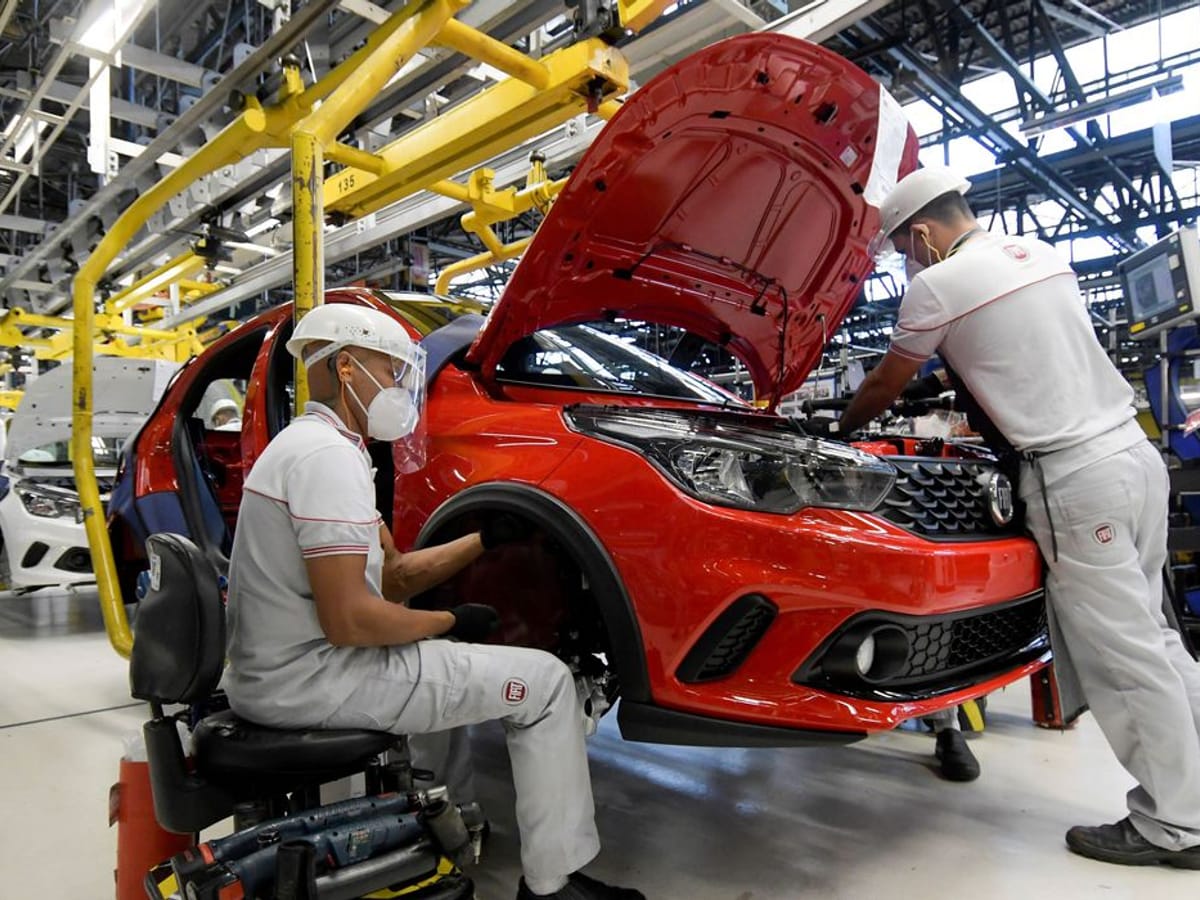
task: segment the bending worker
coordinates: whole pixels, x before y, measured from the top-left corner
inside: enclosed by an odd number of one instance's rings
[[[1022,454],[1019,491],[1027,506],[1027,524],[1048,563],[1047,590],[1059,683],[1071,668],[1111,747],[1138,784],[1127,796],[1128,816],[1112,825],[1070,828],[1065,838],[1071,851],[1096,859],[1129,865],[1162,864],[1200,870],[1200,669],[1162,615],[1162,572],[1166,557],[1167,476],[1164,464],[1135,421],[1132,389],[1109,360],[1095,336],[1073,271],[1048,244],[1029,238],[985,233],[963,198],[970,183],[944,168],[924,168],[903,178],[881,206],[881,231],[919,272],[912,275],[886,357],[868,376],[837,426],[842,435],[854,431],[885,410],[927,359],[939,352],[1007,441]]]
[[[515,781],[523,872],[517,898],[552,897],[561,900],[645,900],[640,892],[607,886],[578,872],[599,850],[584,738],[583,718],[571,673],[562,661],[540,650],[474,644],[494,631],[499,619],[493,607],[469,603],[449,611],[420,611],[407,608],[405,600],[449,578],[494,545],[522,536],[499,516],[483,530],[436,547],[400,554],[377,511],[366,440],[414,441],[424,396],[424,354],[399,323],[380,311],[344,304],[321,305],[303,318],[286,348],[305,364],[314,401],[271,441],[246,478],[230,563],[228,666],[223,683],[236,714],[267,726],[301,728],[363,728],[418,735],[502,719]]]

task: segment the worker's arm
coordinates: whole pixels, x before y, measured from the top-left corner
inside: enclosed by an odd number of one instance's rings
[[[384,550],[383,591],[385,598],[394,603],[404,603],[412,597],[449,579],[478,558],[484,551],[481,535],[476,532],[446,543],[405,553],[398,551],[386,526],[380,526],[380,539]]]
[[[452,612],[412,610],[402,605],[387,602],[370,590],[366,580],[366,556],[359,554],[341,554],[307,558],[305,563],[316,606],[319,623],[328,640],[336,646],[370,647],[403,644],[447,633],[456,625],[456,617]]]
[[[838,434],[847,434],[855,431],[879,415],[889,407],[918,371],[922,362],[889,350],[880,363],[867,375],[852,401],[838,421]]]

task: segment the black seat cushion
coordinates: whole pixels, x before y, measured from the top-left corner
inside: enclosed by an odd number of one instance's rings
[[[193,730],[193,743],[197,772],[209,781],[235,790],[240,795],[271,792],[283,784],[290,785],[323,783],[360,772],[368,761],[396,743],[399,737],[385,732],[348,730],[287,730],[264,727],[239,718],[230,710],[205,717]]]
[[[150,569],[150,588],[139,605],[135,637],[130,659],[130,681],[132,697],[153,701],[191,703],[206,700],[215,689],[224,667],[225,641],[225,622],[223,605],[215,569],[196,545],[181,535],[157,532],[147,539],[146,546]]]

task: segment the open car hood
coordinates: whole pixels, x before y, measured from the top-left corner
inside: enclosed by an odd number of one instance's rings
[[[819,45],[780,35],[752,33],[715,44],[669,68],[638,90],[596,138],[539,228],[467,358],[489,376],[512,343],[537,330],[562,324],[620,317],[681,327],[727,349],[747,364],[758,397],[772,406],[802,383],[859,292],[872,263],[867,248],[880,223],[876,207],[897,180],[916,166],[917,140],[895,101],[860,69]]]
[[[171,377],[180,367],[175,363],[107,357],[95,359],[93,371],[93,433],[95,437],[124,438],[138,430],[152,411]],[[72,363],[66,362],[28,383],[9,426],[4,458],[11,466],[29,451],[70,440],[72,428]]]

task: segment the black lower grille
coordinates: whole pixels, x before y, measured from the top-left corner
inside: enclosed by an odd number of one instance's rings
[[[906,668],[896,676],[896,682],[953,672],[983,663],[1024,646],[1047,631],[1045,605],[1040,598],[995,611],[946,621],[926,622],[907,628],[912,642],[912,648]]]
[[[896,483],[875,514],[909,531],[932,539],[976,539],[1021,533],[1021,525],[1015,516],[1012,522],[1002,525],[996,524],[989,507],[989,482],[999,471],[993,463],[974,460],[935,459],[903,457],[887,457],[887,461],[897,469]]]
[[[933,617],[867,613],[847,621],[795,674],[792,680],[855,696],[900,699],[934,695],[975,683],[1040,656],[1049,648],[1044,594],[1040,591],[1011,602],[982,610]],[[876,626],[898,626],[909,638],[910,649],[904,664],[882,682],[828,674],[822,665],[824,657],[837,646],[838,638],[850,631],[866,633]]]
[[[692,683],[712,680],[729,675],[743,662],[775,619],[778,607],[761,595],[751,594],[737,599],[709,626],[697,641],[678,668],[677,675],[684,682]]]

